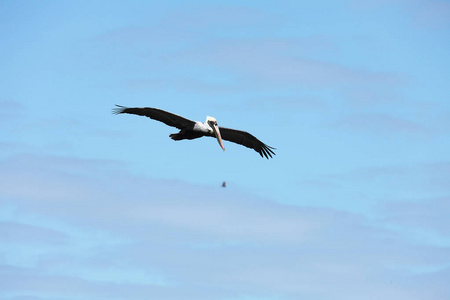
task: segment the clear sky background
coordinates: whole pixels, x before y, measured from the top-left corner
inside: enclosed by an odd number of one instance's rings
[[[247,1],[4,1],[0,1],[0,298],[4,300],[191,299],[250,300],[327,299],[442,300],[450,298],[450,0]],[[251,150],[225,141],[225,153],[212,138],[176,142],[167,137],[178,130],[144,117],[110,114],[114,105],[158,107],[200,122],[213,115],[221,126],[248,131],[276,150],[276,157],[267,161]]]

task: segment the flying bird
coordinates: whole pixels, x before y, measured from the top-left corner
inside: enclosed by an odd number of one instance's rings
[[[225,151],[223,144],[222,139],[236,143],[255,150],[257,152],[263,157],[268,159],[275,155],[274,151],[275,149],[265,144],[249,133],[248,132],[221,127],[219,127],[215,118],[208,116],[207,117],[205,122],[193,121],[183,117],[160,109],[147,107],[135,108],[130,108],[118,105],[116,105],[117,107],[113,109],[113,114],[120,114],[124,113],[145,116],[158,121],[162,122],[167,125],[180,129],[179,133],[170,134],[171,138],[176,141],[186,139],[191,140],[205,136],[214,137],[216,138],[221,148]]]

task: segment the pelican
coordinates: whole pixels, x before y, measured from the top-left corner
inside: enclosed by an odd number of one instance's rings
[[[248,132],[221,127],[219,127],[215,118],[208,116],[207,117],[205,122],[193,121],[183,117],[160,109],[147,107],[140,107],[130,108],[118,105],[116,105],[117,107],[113,109],[113,114],[121,114],[123,113],[149,117],[150,118],[162,122],[167,125],[180,129],[179,133],[170,134],[170,138],[176,141],[187,139],[190,140],[205,136],[214,137],[216,138],[221,148],[225,151],[223,144],[222,139],[236,143],[255,150],[261,157],[269,159],[276,154],[272,151],[276,149],[265,144],[249,133]]]

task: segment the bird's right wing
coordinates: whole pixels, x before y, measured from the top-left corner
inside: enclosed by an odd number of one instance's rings
[[[115,105],[118,107],[113,109],[113,114],[119,114],[123,113],[132,114],[149,117],[150,118],[162,122],[167,125],[181,129],[191,126],[195,125],[195,122],[178,115],[159,109],[155,108],[145,107],[137,108],[139,107],[133,108],[129,108],[119,105]]]
[[[244,146],[253,149],[263,157],[268,159],[273,157],[271,156],[276,154],[272,151],[276,149],[265,144],[259,140],[250,133],[238,130],[221,127],[219,127],[220,132],[221,136],[224,140],[230,141]]]

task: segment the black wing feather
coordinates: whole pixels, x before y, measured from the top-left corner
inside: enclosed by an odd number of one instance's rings
[[[192,126],[196,123],[195,122],[178,115],[165,111],[160,109],[147,107],[133,108],[129,108],[119,105],[115,105],[118,107],[113,109],[113,114],[119,114],[123,113],[132,114],[149,117],[150,118],[162,122],[167,125],[181,129]]]
[[[247,147],[253,149],[261,155],[261,157],[266,157],[267,159],[272,158],[272,155],[276,155],[274,152],[275,148],[269,146],[265,144],[249,133],[247,132],[227,128],[219,127],[220,132],[222,139],[236,143]]]

